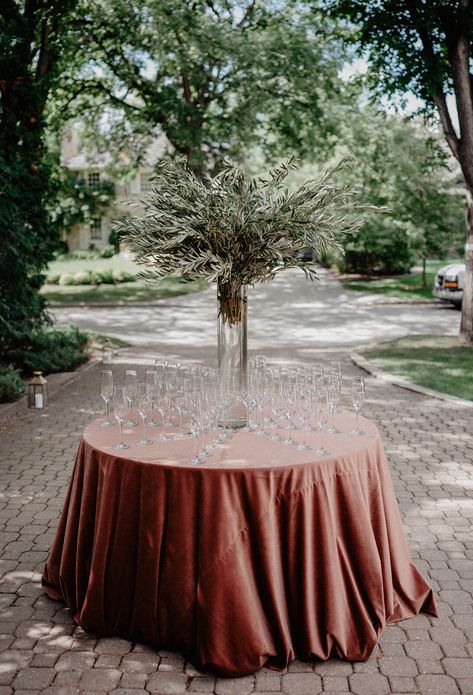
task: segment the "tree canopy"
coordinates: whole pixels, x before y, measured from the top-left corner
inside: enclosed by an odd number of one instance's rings
[[[39,321],[44,320],[44,305],[37,292],[43,281],[42,271],[56,248],[58,237],[57,229],[49,223],[48,202],[54,193],[51,183],[51,166],[44,140],[45,119],[44,114],[48,99],[57,82],[59,58],[64,49],[64,30],[73,2],[68,0],[3,0],[0,6],[0,172],[0,228],[2,233],[0,243],[0,352],[8,348],[12,340],[20,340]]]
[[[70,39],[78,48],[64,84],[60,109],[69,108],[70,112],[88,120],[96,142],[100,128],[108,144],[113,141],[115,147],[131,137],[137,145],[140,136],[145,139],[158,129],[164,132],[176,153],[185,156],[195,171],[202,172],[223,156],[241,160],[251,143],[260,142],[264,148],[289,148],[303,154],[324,146],[327,133],[338,126],[326,103],[343,87],[338,75],[340,64],[340,46],[320,12],[305,4],[291,0],[196,0],[184,3],[180,0],[135,0],[132,5],[126,0],[80,0],[78,18]]]
[[[381,93],[389,95],[405,95],[409,90],[425,102],[424,111],[437,113],[447,143],[461,167],[465,183],[467,210],[467,243],[465,247],[466,269],[460,335],[465,341],[473,342],[473,94],[471,66],[471,57],[473,34],[473,3],[469,0],[448,1],[444,0],[366,0],[327,0],[326,4],[334,18],[348,20],[354,29],[352,39],[358,45],[360,52],[367,51],[372,74]]]

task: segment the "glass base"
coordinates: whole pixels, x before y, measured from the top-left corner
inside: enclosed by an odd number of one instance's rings
[[[150,445],[154,443],[153,440],[146,439],[142,439],[138,441],[137,444],[141,446],[146,446]]]
[[[124,421],[124,426],[128,428],[136,427],[139,423],[138,422],[130,421],[126,421],[125,423]]]
[[[128,449],[130,448],[130,445],[126,444],[123,442],[119,442],[113,446],[113,449],[119,450]]]
[[[116,423],[109,421],[111,420],[104,420],[100,423],[102,427],[108,427],[116,425],[114,424]]]
[[[297,444],[296,447],[297,448],[301,450],[306,450],[312,448],[308,444],[304,442],[301,442]]]
[[[365,432],[358,428],[356,428],[349,433],[352,435],[357,436],[361,436],[365,435]]]
[[[322,447],[314,451],[317,456],[326,456],[330,455],[330,452],[326,449]]]
[[[340,433],[340,431],[336,426],[332,426],[326,431],[332,434]]]

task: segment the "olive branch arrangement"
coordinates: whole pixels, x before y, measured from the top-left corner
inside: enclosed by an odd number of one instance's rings
[[[247,178],[238,166],[226,162],[215,176],[206,175],[203,179],[197,177],[182,158],[164,158],[157,165],[151,180],[152,191],[143,200],[144,217],[126,216],[115,224],[115,228],[133,253],[137,263],[146,267],[139,275],[149,280],[172,276],[190,280],[203,279],[207,284],[217,281],[221,312],[230,325],[240,321],[239,293],[242,286],[272,280],[278,271],[297,266],[311,279],[317,278],[315,269],[298,256],[298,251],[310,245],[319,254],[334,248],[341,249],[340,240],[345,233],[357,231],[362,221],[352,213],[361,207],[353,200],[356,190],[337,181],[336,174],[351,163],[346,158],[318,179],[308,180],[291,193],[285,185],[285,180],[291,170],[297,168],[292,160],[275,168],[264,178]]]

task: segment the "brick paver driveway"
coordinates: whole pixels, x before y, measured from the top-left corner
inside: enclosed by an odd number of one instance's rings
[[[317,693],[373,695],[411,693],[427,695],[473,694],[473,464],[473,410],[430,399],[369,379],[366,413],[380,425],[391,464],[391,470],[413,557],[439,594],[440,619],[422,616],[387,627],[373,656],[364,664],[335,661],[307,663],[293,662],[285,674],[264,669],[250,677],[228,680],[200,674],[176,653],[159,652],[119,639],[100,639],[83,633],[73,622],[65,608],[41,595],[40,577],[61,509],[81,430],[100,408],[97,392],[98,366],[58,392],[45,413],[27,412],[26,408],[4,421],[0,435],[0,477],[2,488],[0,500],[1,551],[0,695],[76,694],[112,692],[121,695],[194,692],[244,695],[248,693],[286,693],[290,695],[313,695]],[[347,361],[347,372],[357,372]],[[121,372],[124,364],[114,367]]]

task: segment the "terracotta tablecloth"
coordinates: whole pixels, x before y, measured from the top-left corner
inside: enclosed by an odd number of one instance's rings
[[[84,432],[62,514],[43,577],[43,588],[51,598],[64,600],[77,623],[96,635],[111,635],[183,652],[194,665],[227,676],[245,675],[264,665],[283,668],[293,659],[340,657],[349,660],[367,660],[386,623],[414,616],[421,611],[437,615],[432,591],[411,562],[380,437],[373,423],[360,419],[367,436],[328,435],[326,443],[333,455],[323,458],[250,433],[238,432],[203,465],[193,466],[186,463],[194,448],[190,439],[137,447],[138,432],[125,434],[132,447],[124,452],[113,450],[118,428],[102,428],[96,420]],[[346,432],[353,426],[353,415],[341,414],[337,425]],[[310,433],[307,440],[316,445],[319,434]]]

